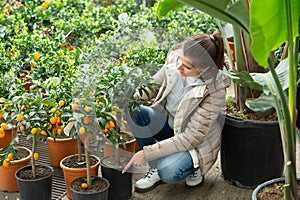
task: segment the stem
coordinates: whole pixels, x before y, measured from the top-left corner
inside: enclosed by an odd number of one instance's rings
[[[294,62],[293,31],[292,19],[291,2],[290,0],[286,0],[287,18],[288,34],[288,42],[289,72],[289,101],[290,121],[286,121],[291,126],[290,131],[287,131],[287,150],[288,158],[286,179],[286,183],[289,184],[292,191],[288,191],[286,192],[291,193],[292,197],[291,199],[298,199],[297,190],[296,167],[296,153],[295,155],[296,150],[295,146],[296,146],[295,140],[296,122],[296,114],[295,110],[296,110],[295,102],[296,96],[295,97],[296,89],[296,68],[297,68],[296,64],[298,61]],[[297,53],[299,52],[294,52]]]
[[[37,178],[36,177],[36,170],[35,163],[34,154],[36,150],[36,135],[33,135],[32,149],[31,162],[32,171],[33,179]]]
[[[115,149],[115,158],[118,166],[120,166],[121,165],[120,156],[119,146],[118,145]]]
[[[87,182],[88,186],[91,186],[91,174],[90,159],[90,154],[88,150],[89,138],[90,137],[86,137],[85,142],[85,152],[86,166],[87,178]]]
[[[78,155],[78,161],[81,161],[81,142],[79,136],[77,139]]]
[[[291,141],[292,132],[291,121],[289,110],[289,108],[286,100],[281,86],[277,75],[273,66],[270,63],[269,67],[270,71],[275,82],[276,86],[280,99],[281,105],[281,109],[285,126],[284,132],[283,133],[281,129],[281,134],[283,134],[282,138],[284,138],[283,142],[285,143],[284,147],[285,157],[285,163],[287,164],[288,161],[292,162],[292,164],[295,164],[295,159],[292,158],[295,156],[295,153],[292,151],[293,147],[291,147],[293,143],[290,143]],[[290,178],[291,177],[293,177],[294,172],[289,170],[294,168],[293,167],[291,168],[286,168],[286,183],[290,185],[292,189],[295,185]],[[278,110],[276,115],[281,115],[281,113],[278,113]]]

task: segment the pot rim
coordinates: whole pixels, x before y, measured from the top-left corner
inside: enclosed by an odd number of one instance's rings
[[[63,161],[71,157],[79,155],[77,154],[73,154],[68,156],[67,156],[63,158],[60,162],[60,166],[62,169],[76,171],[81,171],[81,170],[86,168],[87,167],[81,168],[72,168],[68,167],[63,164]],[[96,158],[97,162],[96,164],[91,166],[91,167],[95,166],[99,166],[100,164],[100,158],[98,156],[90,154],[92,155],[89,155],[95,158]],[[84,155],[83,153],[82,155]]]
[[[75,179],[71,181],[70,186],[71,191],[75,191],[79,193],[83,193],[88,195],[89,194],[100,193],[106,190],[108,190],[109,186],[110,188],[110,184],[109,182],[106,178],[99,176],[91,176],[92,179],[94,177],[99,178],[105,181],[107,186],[105,186],[107,187],[103,189],[95,192],[80,192],[76,190],[72,187],[74,182],[79,179],[84,178],[86,178],[86,176],[80,176],[82,177],[75,178]]]
[[[40,166],[48,168],[51,170],[51,174],[48,176],[32,180],[22,179],[18,176],[18,173],[25,168],[27,168],[31,169],[32,167],[31,165],[27,165],[21,168],[16,171],[15,176],[17,180],[22,180],[24,182],[35,182],[46,179],[52,176],[54,172],[53,166],[52,168],[51,166],[44,164],[37,164],[35,165],[36,167]]]
[[[260,191],[265,187],[269,185],[271,185],[275,183],[282,183],[282,182],[284,183],[285,182],[285,178],[283,177],[279,177],[281,178],[275,178],[264,182],[259,185],[253,190],[252,195],[252,200],[257,200],[257,196]],[[300,182],[300,178],[297,178],[297,182]]]

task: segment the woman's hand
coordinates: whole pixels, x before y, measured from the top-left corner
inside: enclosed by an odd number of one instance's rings
[[[143,150],[141,150],[139,151],[133,155],[133,156],[129,162],[124,168],[122,171],[123,175],[132,165],[135,166],[141,166],[145,164],[146,160],[145,155]]]

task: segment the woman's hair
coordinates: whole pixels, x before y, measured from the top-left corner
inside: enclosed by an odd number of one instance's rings
[[[192,36],[186,40],[183,44],[182,50],[183,52],[183,56],[187,58],[193,66],[197,68],[201,68],[209,66],[214,67],[215,65],[218,69],[222,69],[224,65],[224,45],[223,40],[219,32],[215,32],[211,35],[207,34],[200,34]]]

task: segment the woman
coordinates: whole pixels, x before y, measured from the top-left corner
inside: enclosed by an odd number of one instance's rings
[[[221,133],[223,124],[219,114],[225,106],[226,88],[230,85],[230,80],[218,71],[224,67],[224,46],[222,37],[216,32],[210,35],[206,34],[201,34],[190,37],[182,43],[172,48],[168,55],[166,64],[154,76],[155,82],[161,85],[154,94],[152,92],[149,98],[156,98],[150,107],[142,106],[131,115],[127,120],[130,128],[136,138],[138,143],[142,149],[135,154],[122,172],[126,172],[131,166],[142,166],[148,161],[150,168],[144,177],[136,182],[135,191],[140,192],[145,192],[151,190],[161,182],[174,183],[186,179],[186,185],[191,186],[199,185],[203,181],[203,177],[216,161],[220,147]]]

